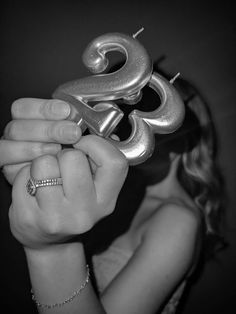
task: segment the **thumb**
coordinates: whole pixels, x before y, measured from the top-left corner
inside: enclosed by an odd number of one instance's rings
[[[113,145],[106,140],[102,138],[95,135],[87,135],[82,138],[74,147],[83,151],[96,166],[96,171],[94,175],[94,181],[95,187],[97,194],[98,201],[103,204],[108,204],[112,201],[116,200],[122,186],[125,180],[128,170],[128,163],[126,159],[122,153]]]

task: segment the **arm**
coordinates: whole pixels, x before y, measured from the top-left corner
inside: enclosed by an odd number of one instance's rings
[[[124,156],[112,145],[105,140],[91,135],[82,138],[77,145],[77,149],[62,150],[57,156],[47,155],[38,158],[33,161],[31,167],[27,166],[20,171],[14,181],[12,197],[13,201],[9,214],[12,233],[23,245],[26,253],[32,285],[37,299],[40,303],[51,304],[63,302],[85,282],[86,274],[85,260],[82,243],[67,243],[73,235],[81,234],[91,229],[96,222],[113,211],[118,195],[127,173],[127,163]],[[96,297],[91,285],[89,283],[82,291],[80,295],[64,306],[51,309],[51,313],[104,313],[102,305]],[[25,186],[29,177],[40,179],[61,177],[64,185],[38,188],[34,198],[27,193]],[[39,308],[40,313],[47,313],[49,309]],[[92,159],[92,164],[88,161]]]
[[[126,266],[107,288],[102,295],[102,302],[107,313],[118,314],[118,313],[137,314],[148,313],[146,314],[156,313],[165,302],[167,302],[171,295],[188,273],[193,265],[196,247],[198,243],[200,220],[192,210],[175,205],[169,205],[161,208],[152,218],[151,224],[147,230],[140,245],[134,255]]]
[[[105,313],[104,309],[95,294],[91,282],[85,283],[87,275],[86,266],[86,262],[83,249],[83,245],[80,243],[72,243],[52,246],[51,245],[49,250],[36,251],[34,250],[25,249],[33,291],[36,298],[40,303],[50,305],[59,304],[74,294],[73,293],[79,290],[82,285],[85,285],[79,294],[70,302],[60,307],[58,306],[51,309],[38,308],[39,313],[71,313],[87,313],[96,314]]]

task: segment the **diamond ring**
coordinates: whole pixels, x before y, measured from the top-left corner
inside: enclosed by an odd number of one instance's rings
[[[52,186],[62,185],[62,178],[60,177],[56,178],[53,178],[40,180],[36,180],[32,178],[29,179],[26,185],[27,192],[32,196],[36,196],[35,195],[37,191],[37,188],[41,187],[45,187]]]

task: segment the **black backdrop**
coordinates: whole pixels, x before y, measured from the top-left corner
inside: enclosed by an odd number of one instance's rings
[[[34,97],[49,98],[52,92],[59,84],[89,74],[82,63],[81,56],[84,49],[90,40],[101,34],[114,31],[132,34],[144,25],[145,30],[139,38],[154,60],[160,60],[160,68],[174,74],[178,72],[195,83],[210,104],[216,122],[220,143],[220,162],[226,181],[228,196],[226,236],[230,246],[219,255],[217,260],[209,262],[204,269],[202,274],[191,289],[183,307],[182,313],[201,314],[205,313],[210,314],[234,313],[234,300],[236,296],[236,280],[235,276],[236,256],[236,236],[235,187],[236,169],[234,164],[236,159],[235,138],[235,97],[234,92],[235,76],[235,45],[236,41],[235,22],[235,12],[231,3],[227,1],[216,3],[209,1],[129,1],[86,1],[2,1],[0,27],[1,40],[0,55],[0,102],[0,133],[10,119],[10,107],[13,100],[20,97]],[[33,313],[29,291],[30,287],[24,255],[20,245],[12,237],[9,231],[7,213],[10,202],[10,189],[1,174],[0,180],[1,202],[0,220],[1,262],[1,295],[0,304],[5,306],[3,313]]]

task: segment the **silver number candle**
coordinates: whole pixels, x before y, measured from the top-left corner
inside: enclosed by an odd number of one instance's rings
[[[174,132],[182,123],[184,116],[184,105],[179,95],[171,83],[157,73],[153,72],[151,59],[147,52],[134,36],[130,36],[118,33],[110,33],[97,38],[90,43],[84,53],[83,60],[86,66],[94,73],[101,73],[107,68],[108,62],[106,55],[107,52],[116,50],[124,54],[126,58],[125,64],[118,70],[112,73],[106,74],[95,74],[90,76],[66,83],[58,87],[53,94],[54,98],[61,99],[71,104],[71,115],[69,118],[77,122],[81,127],[83,131],[87,128],[97,135],[105,137],[125,155],[131,165],[135,165],[143,162],[152,154],[155,144],[154,139],[154,133],[159,133],[164,134]],[[132,130],[131,134],[127,140],[119,142],[111,139],[109,136],[114,130],[123,116],[123,112],[119,108],[114,101],[120,99],[128,105],[132,105],[138,102],[141,97],[141,90],[146,84],[155,91],[159,96],[161,100],[161,105],[155,111],[149,112],[144,112],[137,110],[133,110],[129,116],[129,120],[132,126]],[[91,104],[96,101],[96,105]]]

